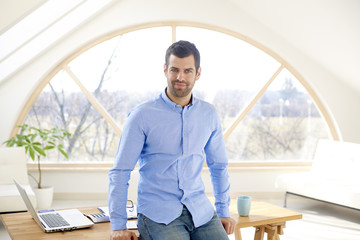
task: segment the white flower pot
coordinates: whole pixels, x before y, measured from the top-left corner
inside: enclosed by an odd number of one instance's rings
[[[53,187],[42,187],[41,189],[37,188],[33,188],[33,190],[36,196],[37,204],[37,209],[40,210],[46,209],[50,209],[52,204],[53,198]]]

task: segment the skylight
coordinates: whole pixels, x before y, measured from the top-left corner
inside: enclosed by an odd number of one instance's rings
[[[72,1],[52,0],[47,2],[40,7],[13,27],[0,36],[0,46],[7,46],[0,49],[0,82],[7,77],[17,69],[47,48],[98,11],[108,4],[112,0],[105,0],[101,1],[93,0],[76,0]]]
[[[61,1],[48,1],[41,6],[18,23],[0,36],[0,46],[6,46],[6,48],[0,48],[0,59],[3,60],[7,56],[27,42],[43,31],[77,5],[81,2],[81,0],[69,1]]]

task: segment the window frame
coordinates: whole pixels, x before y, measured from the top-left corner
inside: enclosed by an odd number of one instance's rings
[[[267,81],[250,102],[238,115],[234,121],[224,132],[224,138],[227,138],[265,92],[267,88],[281,71],[285,68],[299,81],[309,94],[325,122],[328,128],[330,137],[334,140],[339,140],[340,136],[330,115],[326,108],[310,85],[305,80],[300,73],[276,53],[258,42],[246,36],[231,30],[201,23],[185,22],[158,22],[156,23],[142,24],[123,29],[118,30],[109,34],[102,36],[91,42],[84,45],[67,57],[44,77],[26,102],[11,132],[11,136],[15,136],[18,130],[17,126],[22,124],[32,106],[44,88],[58,72],[62,70],[66,71],[81,88],[81,81],[76,80],[76,75],[72,73],[68,66],[70,62],[83,53],[96,45],[120,35],[139,30],[158,27],[172,27],[172,41],[176,42],[176,27],[190,27],[201,28],[218,32],[229,35],[238,39],[244,41],[261,50],[272,57],[281,64],[272,77]],[[307,169],[311,166],[311,162],[305,161],[270,161],[248,162],[242,161],[236,162],[230,161],[228,169],[244,171],[258,169],[266,170],[283,169]],[[107,170],[113,165],[111,163],[43,163],[42,167],[46,171],[66,170],[73,171],[72,169],[79,171],[92,171],[96,169],[99,171]],[[121,134],[121,130],[117,125],[112,118],[91,93],[87,92],[85,87],[83,92],[87,98],[99,112],[109,123],[117,134]],[[29,162],[28,167],[31,171],[33,164]]]

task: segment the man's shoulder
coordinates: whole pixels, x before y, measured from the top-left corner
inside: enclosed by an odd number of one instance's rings
[[[201,99],[197,98],[196,100],[196,104],[201,108],[206,109],[210,111],[216,112],[215,106],[211,103]]]
[[[158,96],[157,96],[138,105],[131,110],[131,113],[137,112],[138,113],[143,112],[150,111],[155,108],[158,107],[159,107],[159,102],[160,100]]]

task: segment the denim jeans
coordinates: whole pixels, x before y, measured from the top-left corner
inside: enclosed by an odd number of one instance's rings
[[[227,240],[229,239],[223,227],[219,218],[215,211],[213,218],[207,223],[197,228],[194,226],[191,215],[187,208],[184,206],[183,210],[182,215],[167,225],[161,223],[157,223],[151,220],[142,214],[138,214],[138,229],[142,240],[208,240]]]

